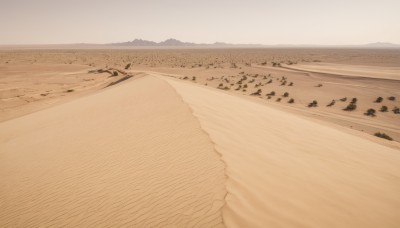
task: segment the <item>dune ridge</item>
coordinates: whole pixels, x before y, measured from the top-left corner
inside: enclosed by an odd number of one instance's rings
[[[222,210],[226,227],[397,227],[400,223],[400,198],[400,155],[398,151],[345,132],[322,125],[318,123],[225,93],[168,78],[162,78],[170,83],[193,110],[203,129],[208,133],[226,164],[227,182],[226,204]]]
[[[109,227],[121,226],[142,227],[224,227],[221,211],[226,193],[225,186],[224,165],[215,151],[214,146],[202,129],[189,108],[166,82],[150,76],[134,80],[130,80],[86,97],[81,98],[68,103],[20,117],[0,124],[0,173],[1,177],[0,200],[0,227],[74,226]]]

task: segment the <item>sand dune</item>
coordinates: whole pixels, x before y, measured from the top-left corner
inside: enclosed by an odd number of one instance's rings
[[[109,227],[120,226],[143,227],[369,227],[398,227],[400,208],[400,151],[375,143],[367,137],[374,137],[366,134],[359,136],[334,128],[231,94],[151,73],[152,75],[129,80],[67,103],[0,123],[0,205],[0,227],[72,226]]]
[[[7,227],[168,227],[204,227],[223,226],[221,210],[224,203],[225,189],[224,166],[207,135],[202,131],[198,122],[193,116],[189,108],[166,82],[152,77],[146,77],[123,83],[89,96],[58,106],[8,121],[0,123],[0,206],[0,227]]]
[[[400,223],[400,152],[362,138],[280,111],[232,95],[170,79],[166,79],[192,108],[202,127],[207,131],[226,164],[228,179],[226,205],[223,210],[224,221],[227,227],[398,227]]]

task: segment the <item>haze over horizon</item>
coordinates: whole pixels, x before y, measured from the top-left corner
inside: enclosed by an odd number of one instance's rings
[[[36,1],[16,0],[2,0],[0,4],[0,28],[2,32],[0,39],[0,44],[54,44],[77,43],[110,43],[130,41],[137,38],[159,42],[169,38],[175,38],[184,42],[205,43],[224,42],[229,43],[274,45],[279,44],[351,45],[381,42],[400,43],[400,29],[398,24],[399,18],[400,1],[390,0],[375,1],[371,0],[365,1],[358,0],[352,1],[339,0],[334,2],[325,0],[320,1],[312,0],[301,2],[292,0],[276,1],[251,0],[247,1],[232,1],[222,0],[218,2],[207,0],[201,2],[172,0],[167,2],[159,0],[141,1],[115,0],[90,0],[83,2],[76,0],[65,1],[57,0],[40,0]]]

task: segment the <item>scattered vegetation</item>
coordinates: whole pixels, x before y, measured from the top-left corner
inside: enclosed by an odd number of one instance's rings
[[[318,102],[315,100],[310,103],[308,105],[309,109],[311,107],[317,107],[318,106]]]
[[[281,100],[281,98],[277,98],[276,102],[280,102]]]
[[[350,104],[346,106],[343,110],[346,111],[354,111],[357,107],[358,106],[354,103],[350,103]]]
[[[383,99],[382,97],[378,97],[375,101],[375,103],[380,103],[384,100]]]
[[[288,86],[293,86],[295,84],[292,82],[290,82]]]
[[[339,100],[343,102],[347,101],[347,97],[346,97],[339,99]]]
[[[294,104],[294,99],[292,98],[290,99],[289,99],[288,103],[292,104],[293,102]]]
[[[376,113],[375,109],[370,108],[370,109],[367,110],[364,114],[364,115],[368,116],[372,116],[372,117],[376,116],[375,113]]]
[[[337,101],[333,100],[326,106],[328,107],[330,107],[336,104],[334,103]]]
[[[400,108],[398,107],[394,107],[393,110],[392,110],[394,114],[400,114]]]
[[[390,136],[384,133],[378,132],[374,134],[374,136],[385,139],[391,141],[393,140]]]
[[[386,106],[382,106],[380,109],[381,112],[388,112],[388,107]]]
[[[356,102],[357,104],[357,98],[352,98],[351,102],[350,103],[347,107],[342,110],[346,111],[354,111],[357,107]]]
[[[125,66],[125,70],[127,70],[131,67],[131,63],[130,63]]]
[[[260,96],[262,92],[262,91],[263,90],[259,89],[257,91],[251,94],[251,95],[256,96]]]
[[[271,92],[265,95],[269,96],[275,96],[275,91],[271,91]]]
[[[66,92],[68,93],[73,92],[74,92],[74,89],[68,89]]]
[[[281,96],[286,97],[290,96],[289,95],[289,94],[290,93],[286,92]]]
[[[395,101],[397,99],[393,96],[389,96],[391,97],[386,98],[391,101]]]
[[[322,87],[324,85],[321,84],[319,84],[315,87]]]
[[[118,76],[118,72],[117,71],[113,71],[112,77],[113,76]]]

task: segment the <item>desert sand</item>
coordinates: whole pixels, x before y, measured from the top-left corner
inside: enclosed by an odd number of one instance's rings
[[[0,127],[0,149],[1,185],[0,200],[2,207],[0,214],[0,227],[42,227],[46,226],[97,227],[132,226],[137,227],[205,227],[222,226],[221,208],[224,204],[225,188],[224,166],[207,135],[192,114],[189,108],[166,82],[152,77],[145,77],[56,107],[2,123]]]
[[[127,50],[46,50],[0,50],[0,196],[0,227],[72,226],[77,227],[314,227],[398,227],[400,223],[400,116],[393,110],[400,105],[400,50],[304,49]],[[393,141],[373,136],[377,132],[387,133]],[[376,110],[374,117],[364,114],[370,107]],[[355,109],[345,111],[354,99]],[[309,107],[314,99],[318,105]],[[386,105],[387,111],[379,110]]]

